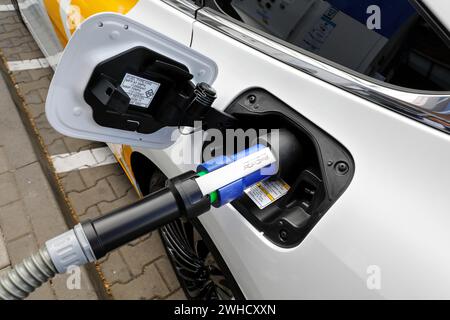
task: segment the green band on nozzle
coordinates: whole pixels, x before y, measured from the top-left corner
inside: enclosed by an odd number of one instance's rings
[[[218,199],[218,193],[219,192],[215,191],[210,194],[209,193],[210,199],[211,204],[215,203]],[[201,171],[197,173],[199,177],[200,176],[203,176],[209,173],[207,172],[209,171]]]

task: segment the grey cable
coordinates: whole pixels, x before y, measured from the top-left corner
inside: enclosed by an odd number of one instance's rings
[[[7,271],[0,277],[0,300],[13,300],[24,299],[32,292],[50,279],[54,277],[57,271],[51,259],[47,248],[44,246],[36,253],[25,259],[19,264],[14,267],[14,268]]]

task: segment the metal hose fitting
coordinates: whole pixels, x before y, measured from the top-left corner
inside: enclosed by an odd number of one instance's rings
[[[32,292],[50,279],[54,277],[57,272],[46,247],[44,246],[36,253],[27,258],[26,258],[12,269],[5,272],[0,278],[0,300],[13,300],[24,299]]]

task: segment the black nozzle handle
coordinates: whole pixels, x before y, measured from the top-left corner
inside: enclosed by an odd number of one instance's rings
[[[99,259],[111,251],[150,232],[183,216],[190,218],[195,217],[210,210],[210,203],[209,196],[203,196],[195,180],[197,176],[196,172],[190,171],[173,179],[169,180],[166,187],[124,208],[118,209],[104,216],[82,223],[83,230],[96,258]]]

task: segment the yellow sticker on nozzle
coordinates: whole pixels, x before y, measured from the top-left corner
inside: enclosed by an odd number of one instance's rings
[[[261,182],[256,184],[249,188],[244,191],[250,199],[262,210],[288,193],[290,186],[280,178],[273,178]]]

